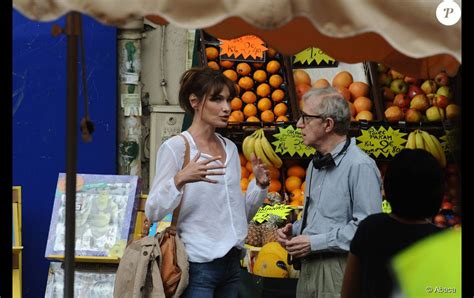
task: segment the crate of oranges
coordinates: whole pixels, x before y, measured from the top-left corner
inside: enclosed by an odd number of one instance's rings
[[[221,59],[219,41],[201,30],[201,46],[200,51],[201,61],[201,65],[206,65],[215,70],[220,70],[223,74],[234,82],[237,90],[237,96],[230,101],[232,111],[229,120],[229,125],[271,125],[275,123],[284,123],[296,120],[297,116],[297,111],[294,106],[297,102],[294,93],[290,92],[288,80],[288,76],[292,72],[287,70],[289,66],[289,59],[270,47],[265,52],[264,58],[260,61],[250,59],[246,60],[242,59],[226,60]]]

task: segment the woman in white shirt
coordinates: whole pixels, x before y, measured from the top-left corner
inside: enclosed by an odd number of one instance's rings
[[[178,233],[186,248],[190,263],[189,272],[189,285],[183,297],[238,297],[241,252],[247,232],[247,223],[253,217],[266,195],[269,182],[269,171],[259,159],[253,157],[253,172],[256,178],[249,184],[245,198],[240,189],[241,167],[237,147],[232,141],[215,132],[216,128],[226,127],[231,110],[229,102],[236,94],[235,84],[220,72],[206,67],[190,69],[183,74],[180,83],[179,99],[180,105],[185,111],[193,115],[193,121],[188,130],[182,133],[189,142],[191,160],[187,166],[183,168],[185,145],[184,140],[179,136],[174,136],[163,143],[157,153],[156,172],[146,204],[145,211],[147,217],[153,221],[159,221],[174,210],[182,200],[181,209],[177,226]]]

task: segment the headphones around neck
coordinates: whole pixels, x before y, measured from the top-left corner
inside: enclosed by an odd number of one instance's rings
[[[328,169],[333,167],[336,165],[334,159],[338,156],[346,152],[346,151],[350,144],[350,138],[346,136],[346,140],[344,146],[341,151],[340,151],[333,157],[330,152],[323,155],[318,152],[314,155],[313,160],[312,159],[314,168],[318,170],[324,168]]]

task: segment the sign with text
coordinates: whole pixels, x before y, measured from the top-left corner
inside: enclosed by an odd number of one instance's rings
[[[262,207],[259,208],[259,209],[253,218],[254,221],[258,223],[262,223],[270,218],[271,215],[276,215],[283,219],[287,219],[286,218],[294,208],[293,206],[282,204],[277,204],[273,205],[269,205]]]
[[[265,51],[269,48],[265,47],[264,43],[261,39],[254,35],[248,35],[237,38],[229,40],[219,39],[220,43],[220,60],[236,60],[240,61],[261,62],[265,62]]]
[[[406,141],[403,137],[407,135],[406,133],[403,133],[398,130],[394,130],[390,127],[387,129],[382,126],[378,128],[372,127],[366,130],[362,129],[361,132],[363,134],[356,139],[361,142],[357,145],[368,154],[370,154],[377,158],[381,154],[386,157],[394,156],[402,150],[405,146]]]
[[[292,156],[296,153],[301,157],[313,155],[317,151],[313,148],[305,145],[301,134],[301,130],[290,125],[285,128],[279,127],[279,133],[274,135],[277,140],[272,143],[275,147],[275,152],[282,154],[288,153]]]
[[[300,52],[294,56],[293,64],[296,66],[301,65],[299,66],[329,67],[337,67],[338,63],[335,59],[326,54],[325,52],[318,48],[310,47]]]

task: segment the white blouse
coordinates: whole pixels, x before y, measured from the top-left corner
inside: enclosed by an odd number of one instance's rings
[[[185,246],[190,261],[199,263],[208,262],[224,256],[232,247],[243,247],[248,228],[247,223],[251,220],[262,203],[267,193],[267,189],[262,189],[255,183],[255,179],[249,184],[245,198],[240,188],[241,168],[237,147],[232,141],[215,133],[225,148],[226,156],[224,175],[208,176],[211,180],[218,180],[216,184],[205,182],[188,183],[178,192],[174,182],[174,175],[181,170],[184,160],[185,145],[183,139],[179,136],[175,136],[165,141],[158,150],[156,162],[156,173],[146,202],[145,213],[148,218],[153,221],[159,221],[174,210],[183,199],[177,227],[179,235]],[[190,160],[196,155],[198,150],[191,134],[186,131],[182,133],[187,139],[190,146]],[[211,159],[210,155],[201,152],[200,160]],[[209,164],[215,164],[222,165],[222,161],[218,160]]]

